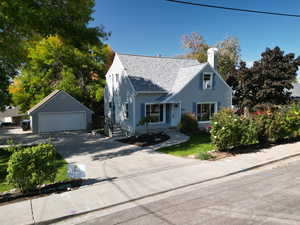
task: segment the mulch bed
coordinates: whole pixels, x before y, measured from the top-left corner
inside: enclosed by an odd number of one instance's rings
[[[164,132],[161,132],[157,133],[153,133],[143,134],[138,136],[134,136],[117,140],[123,143],[135,145],[143,147],[157,144],[161,143],[169,139],[170,137],[166,134]]]
[[[83,180],[79,179],[69,181],[52,184],[46,185],[39,189],[40,190],[35,190],[29,193],[23,193],[18,191],[14,192],[5,192],[4,194],[0,194],[0,205],[4,205],[9,203],[21,201],[33,198],[37,198],[49,195],[53,193],[59,193],[68,191],[76,189],[82,185]]]

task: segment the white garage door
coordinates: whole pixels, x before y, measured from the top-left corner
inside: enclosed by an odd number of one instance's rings
[[[38,121],[39,128],[39,132],[47,132],[58,131],[75,130],[79,130],[86,129],[86,116],[85,112],[64,112],[62,113],[39,113],[39,123]]]

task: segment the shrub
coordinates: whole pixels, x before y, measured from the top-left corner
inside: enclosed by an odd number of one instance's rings
[[[4,148],[4,150],[10,153],[11,154],[15,152],[20,150],[21,148],[21,146],[20,145],[16,145],[13,140],[14,139],[9,139],[8,138],[7,143],[9,146]]]
[[[257,131],[258,140],[259,144],[264,145],[268,143],[269,142],[269,138],[271,134],[271,124],[273,119],[273,115],[275,114],[267,113],[260,113],[262,114],[258,114],[254,117]]]
[[[204,152],[200,152],[197,157],[198,159],[202,160],[206,160],[215,159],[215,156],[211,155],[210,153]]]
[[[272,119],[270,123],[269,132],[269,139],[274,142],[286,139],[295,137],[299,135],[300,125],[300,112],[298,107],[294,106],[287,108],[283,108],[283,109],[274,113]]]
[[[9,183],[20,189],[22,192],[26,192],[35,189],[37,186],[42,184],[46,181],[53,182],[58,168],[55,164],[56,152],[54,146],[51,144],[41,144],[36,146],[24,148],[19,151],[15,151],[11,156],[8,164],[7,173],[8,171],[7,179],[8,183]]]
[[[198,124],[196,117],[192,114],[190,113],[186,113],[182,115],[181,121],[179,125],[179,128],[181,132],[185,133],[190,135],[191,134],[195,133],[199,131]]]
[[[257,130],[255,122],[251,117],[239,116],[235,114],[231,109],[222,109],[221,111],[215,114],[212,120],[212,126],[211,133],[212,141],[216,148],[220,150],[224,150],[229,149],[243,145],[247,145],[254,144],[258,142],[257,134]]]
[[[300,108],[296,105],[292,105],[292,106],[287,112],[286,118],[287,132],[288,130],[287,134],[291,137],[296,137],[300,135]]]
[[[141,119],[138,124],[140,126],[145,126],[146,128],[146,132],[149,133],[149,124],[155,120],[150,116],[145,117],[141,118]]]

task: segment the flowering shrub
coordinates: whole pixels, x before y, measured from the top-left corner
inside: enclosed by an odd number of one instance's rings
[[[300,126],[300,112],[298,107],[297,106],[293,106],[290,108],[284,108],[283,110],[275,112],[273,115],[272,121],[271,121],[269,129],[269,137],[270,141],[279,141],[284,139],[293,138],[299,136]]]
[[[224,150],[243,145],[248,145],[253,144],[258,142],[257,135],[256,126],[255,122],[252,118],[248,117],[240,116],[236,115],[231,109],[223,109],[214,116],[212,120],[212,125],[211,132],[213,144],[220,150]]]
[[[258,143],[261,144],[265,144],[269,142],[275,142],[300,136],[300,109],[295,105],[287,107],[272,111],[258,111],[250,116],[242,116],[236,115],[231,109],[224,109],[214,115],[212,122],[212,127],[211,132],[213,144],[220,150],[230,149],[230,148]]]

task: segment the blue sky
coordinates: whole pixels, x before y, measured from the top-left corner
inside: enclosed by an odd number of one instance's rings
[[[236,37],[240,40],[242,58],[244,61],[251,62],[260,58],[260,54],[264,51],[266,47],[273,47],[278,46],[286,52],[292,52],[300,56],[300,18],[282,17],[267,15],[252,14],[191,6],[180,5],[162,0],[96,0],[95,12],[93,16],[95,20],[90,25],[104,25],[107,31],[111,31],[112,35],[106,43],[110,44],[114,51],[122,53],[152,55],[173,56],[184,53],[180,40],[182,35],[197,32],[203,36],[208,44],[214,44],[218,41],[223,39],[228,35],[232,35]],[[300,0],[253,0],[249,1],[237,0],[190,0],[196,2],[234,7],[273,11],[300,14]]]

